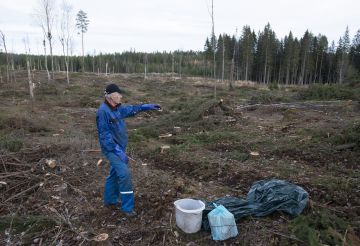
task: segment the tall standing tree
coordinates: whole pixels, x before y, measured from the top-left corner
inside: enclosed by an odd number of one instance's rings
[[[265,27],[263,31],[264,32],[259,33],[258,40],[256,56],[257,58],[257,63],[259,71],[259,74],[263,83],[269,83],[269,82],[271,78],[271,74],[274,67],[274,52],[276,52],[277,43],[276,40],[276,36],[274,32],[271,28],[269,22]]]
[[[47,55],[46,46],[46,37],[44,37],[42,44],[43,44],[44,52],[45,68],[47,73],[48,79],[49,82],[51,80],[51,76],[49,72],[48,65]]]
[[[212,24],[211,41],[212,46],[213,50],[213,74],[214,80],[216,77],[216,41],[215,30],[214,13],[214,9],[213,0],[212,0],[211,15]],[[215,86],[215,98],[216,96],[216,84]]]
[[[309,60],[311,43],[313,35],[307,30],[304,35],[300,42],[301,47],[300,48],[301,69],[300,72],[298,82],[298,83],[302,85],[307,82],[306,81],[306,80],[308,69]]]
[[[51,69],[52,73],[54,72],[54,68],[53,47],[53,35],[52,31],[56,20],[55,10],[56,0],[39,0],[38,8],[35,11],[35,16],[38,24],[41,28],[43,31],[44,35],[48,41],[50,51],[51,61]]]
[[[319,68],[315,75],[314,82],[318,82],[322,83],[323,79],[323,75],[322,73],[324,57],[326,52],[328,48],[328,41],[326,36],[320,35],[319,35],[318,39],[318,43],[317,54],[319,54],[320,60]]]
[[[217,64],[216,65],[217,69],[216,74],[219,74],[218,78],[220,75],[220,73],[222,78],[222,72],[223,72],[222,68],[223,54],[223,46],[224,44],[223,39],[223,35],[220,34],[217,40],[216,55],[216,60]]]
[[[337,53],[338,55],[338,83],[341,84],[343,83],[344,79],[346,76],[348,65],[349,56],[350,46],[349,30],[347,26],[344,36],[340,38],[338,45]]]
[[[147,66],[148,60],[147,53],[145,53],[144,58],[144,80],[148,79],[147,78]]]
[[[353,65],[359,74],[360,74],[360,28],[355,35],[352,42],[351,50],[350,52],[352,65]]]
[[[291,67],[292,59],[294,51],[294,40],[292,32],[290,32],[288,36],[285,36],[284,41],[284,51],[283,62],[283,66],[285,69],[285,84],[289,85],[290,79]]]
[[[327,83],[335,82],[335,77],[336,71],[335,60],[336,56],[335,52],[335,43],[333,40],[327,51],[327,58],[328,62],[327,67]]]
[[[60,43],[61,43],[63,52],[65,65],[66,69],[67,81],[68,85],[70,83],[69,76],[69,57],[70,45],[72,40],[73,32],[73,26],[72,6],[64,0],[61,6],[62,14],[62,15],[60,23],[60,29],[59,33]]]
[[[29,42],[28,38],[29,37],[23,39],[23,40],[25,48],[26,60],[26,64],[28,75],[28,79],[29,91],[30,99],[34,100],[34,85],[32,81],[31,66],[31,60],[30,56],[31,52],[29,46]]]
[[[232,84],[235,79],[238,80],[239,70],[239,42],[237,39],[237,27],[235,33],[235,34],[232,38],[232,44],[231,42],[232,51],[231,58],[230,77],[229,89],[232,89],[233,85],[234,84]]]
[[[210,72],[210,77],[211,77],[213,69],[212,68],[211,63],[212,65],[213,55],[214,51],[210,40],[208,39],[210,38],[207,38],[204,45],[204,50],[206,61],[207,67],[209,68]]]
[[[82,70],[84,73],[84,65],[85,67],[84,60],[84,37],[83,39],[84,33],[86,33],[88,29],[89,21],[86,13],[82,10],[80,10],[77,14],[76,22],[76,26],[80,32],[81,33],[82,45]]]
[[[211,12],[209,9],[209,14],[211,18],[212,25],[211,36],[211,45],[213,53],[213,77],[215,80],[216,76],[216,41],[215,30],[214,13],[214,7],[213,0],[211,0]],[[215,81],[214,88],[214,97],[216,100],[216,83]]]
[[[2,44],[4,48],[6,59],[6,68],[7,82],[11,81],[10,80],[9,65],[10,64],[9,61],[9,56],[7,51],[6,40],[5,34],[0,30],[0,36],[2,43]]]
[[[251,76],[251,72],[255,53],[255,49],[256,39],[255,33],[252,32],[249,26],[244,26],[242,32],[242,34],[240,40],[240,52],[242,63],[242,71],[244,71],[244,75],[243,79],[247,81]]]

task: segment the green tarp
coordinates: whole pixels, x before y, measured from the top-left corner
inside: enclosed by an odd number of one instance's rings
[[[250,215],[255,216],[265,216],[277,211],[282,211],[294,216],[301,214],[307,203],[309,198],[309,194],[302,187],[295,185],[283,180],[271,179],[273,180],[263,180],[253,183],[247,195],[247,200],[236,197],[224,197],[207,203],[205,210],[203,212],[203,228],[208,231],[210,230],[207,214],[215,208],[214,203],[217,205],[222,205],[228,209],[234,216],[236,220]]]

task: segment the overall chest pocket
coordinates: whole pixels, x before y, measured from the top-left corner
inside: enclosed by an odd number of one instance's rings
[[[116,118],[111,118],[110,117],[109,122],[110,129],[115,130],[117,130],[119,128],[119,124],[120,120]]]
[[[119,120],[116,118],[110,118],[109,123],[111,125],[116,125],[116,124]]]

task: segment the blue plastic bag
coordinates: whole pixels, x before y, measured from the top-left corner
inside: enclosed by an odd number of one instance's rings
[[[208,214],[208,218],[212,236],[213,240],[225,240],[229,238],[236,237],[238,234],[238,230],[235,221],[234,215],[227,210],[223,205],[217,206],[214,204],[215,208],[209,213]]]

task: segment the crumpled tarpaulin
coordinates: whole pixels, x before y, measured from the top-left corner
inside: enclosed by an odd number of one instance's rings
[[[265,216],[277,211],[282,211],[294,216],[298,216],[303,210],[305,208],[309,198],[309,194],[302,187],[295,185],[283,180],[271,179],[273,180],[263,180],[253,183],[247,196],[246,200],[241,198],[233,197],[224,197],[211,202],[208,202],[204,211],[203,212],[203,228],[208,231],[210,230],[207,214],[216,207],[212,204],[222,205],[232,213],[236,221],[243,217],[251,215],[254,216]]]

